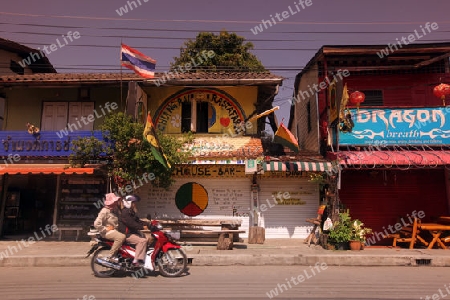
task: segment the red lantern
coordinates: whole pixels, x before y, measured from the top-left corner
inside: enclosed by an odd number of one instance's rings
[[[443,101],[443,106],[445,106],[446,105],[445,100],[446,95],[449,95],[450,93],[450,85],[444,84],[442,83],[435,87],[434,86],[433,93],[434,95],[439,98]]]
[[[349,99],[350,103],[351,103],[357,106],[358,112],[359,110],[360,103],[364,102],[365,98],[365,94],[361,92],[357,91],[354,92],[349,95]]]

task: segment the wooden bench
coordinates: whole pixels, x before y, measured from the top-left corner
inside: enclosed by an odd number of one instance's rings
[[[221,230],[195,230],[183,229],[180,230],[181,238],[185,235],[209,236],[214,235],[218,236],[217,243],[217,250],[233,250],[235,238],[240,233],[245,233],[245,230],[229,230],[225,229]]]
[[[59,235],[59,239],[61,242],[62,236],[63,231],[76,231],[77,233],[75,240],[78,241],[79,235],[80,237],[80,232],[84,231],[82,226],[58,226]]]
[[[217,250],[232,250],[234,246],[234,242],[240,242],[239,233],[245,233],[245,230],[238,230],[241,225],[241,220],[205,219],[183,219],[181,220],[158,220],[163,227],[169,228],[175,231],[180,231],[180,240],[189,241],[193,238],[195,239],[208,237],[212,237],[217,240]],[[220,230],[210,230],[198,228],[199,227],[211,227],[220,227]]]

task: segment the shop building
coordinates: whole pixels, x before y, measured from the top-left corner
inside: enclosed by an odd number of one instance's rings
[[[425,211],[424,222],[449,213],[449,185],[448,166],[450,162],[450,141],[448,135],[450,128],[447,103],[433,93],[435,87],[442,83],[450,83],[449,66],[450,43],[435,44],[411,44],[396,50],[388,56],[382,58],[378,55],[387,45],[349,46],[323,46],[297,77],[295,105],[292,110],[290,127],[300,142],[320,150],[323,155],[334,161],[332,174],[337,176],[338,199],[341,209],[350,209],[351,216],[361,220],[376,232],[380,232],[402,219],[406,220],[415,211]],[[317,117],[318,128],[309,133],[302,112],[308,105]],[[320,87],[321,82],[323,86],[308,98],[305,91],[314,84]],[[357,98],[357,90],[365,95],[364,102]],[[349,97],[346,104],[345,89],[347,89]],[[339,73],[347,75],[334,80]]]
[[[152,80],[146,81],[139,86],[150,100],[145,104],[150,111],[156,128],[162,133],[175,135],[190,131],[196,133],[193,143],[185,146],[194,153],[189,164],[176,166],[174,170],[175,184],[168,190],[158,189],[148,183],[137,190],[144,200],[139,205],[140,211],[150,212],[154,218],[195,219],[212,219],[223,218],[240,220],[246,233],[240,237],[247,237],[249,226],[264,226],[266,238],[305,238],[312,226],[304,221],[316,213],[320,200],[318,184],[309,181],[308,171],[316,168],[328,168],[329,166],[324,159],[317,156],[303,158],[302,162],[310,162],[302,165],[294,156],[289,157],[283,149],[274,151],[269,148],[280,148],[265,144],[261,133],[265,128],[266,117],[254,120],[250,118],[272,108],[272,102],[283,79],[268,73],[216,73],[202,74],[194,73],[180,75],[157,87]],[[277,128],[275,122],[271,118],[273,129]]]
[[[86,227],[92,223],[98,213],[107,185],[108,178],[104,166],[106,162],[101,156],[83,168],[70,168],[68,162],[73,140],[83,137],[94,136],[102,140],[102,133],[98,129],[105,115],[116,110],[124,110],[124,104],[128,90],[128,82],[140,79],[134,75],[106,74],[53,74],[5,75],[0,77],[0,110],[1,114],[0,135],[0,179],[1,183],[0,204],[0,231],[4,235],[26,234],[38,231],[47,225],[66,226],[79,226]],[[120,93],[122,89],[123,98]]]

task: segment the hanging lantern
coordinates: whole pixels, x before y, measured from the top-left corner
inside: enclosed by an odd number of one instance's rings
[[[357,106],[357,109],[359,113],[359,109],[360,103],[364,102],[365,98],[365,94],[361,92],[357,91],[354,92],[349,95],[349,100],[352,104]]]
[[[450,94],[450,85],[441,83],[435,87],[434,86],[433,93],[434,95],[442,100],[443,104],[443,106],[446,106],[445,97]]]

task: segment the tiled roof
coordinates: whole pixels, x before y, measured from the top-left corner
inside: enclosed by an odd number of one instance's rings
[[[166,73],[156,73],[154,79],[145,79],[133,73],[65,73],[21,75],[8,75],[0,76],[0,85],[14,85],[31,84],[38,85],[42,83],[76,84],[83,83],[99,84],[103,83],[118,83],[121,81],[140,81],[145,83],[145,85],[155,85],[155,82],[164,83],[170,85],[201,84],[269,84],[281,84],[283,78],[267,72],[263,73],[250,72],[202,72],[200,73],[181,73],[173,75],[170,79],[166,77]]]
[[[192,79],[205,80],[212,79],[210,80],[241,79],[282,79],[282,77],[273,74],[269,72],[194,72],[192,73],[182,73],[176,74],[175,78],[180,80],[187,79]],[[158,77],[162,77],[166,73],[157,73]]]
[[[202,159],[254,159],[263,155],[263,148],[260,139],[246,136],[230,137],[223,137],[219,136],[214,136],[196,137],[192,143],[186,145],[184,149],[190,150],[193,154],[193,158]]]
[[[142,80],[142,77],[138,76],[134,74],[125,73],[121,75],[120,73],[85,73],[81,74],[77,73],[35,73],[37,74],[23,75],[8,75],[0,76],[0,84],[33,84],[38,85],[44,83],[92,83],[119,82],[122,80],[128,81],[133,80]]]
[[[155,85],[156,82],[159,85],[203,85],[208,84],[213,85],[254,85],[277,84],[281,84],[284,78],[273,74],[269,72],[194,72],[190,73],[180,73],[168,75],[164,73],[157,73],[158,78],[146,80],[144,85]]]

